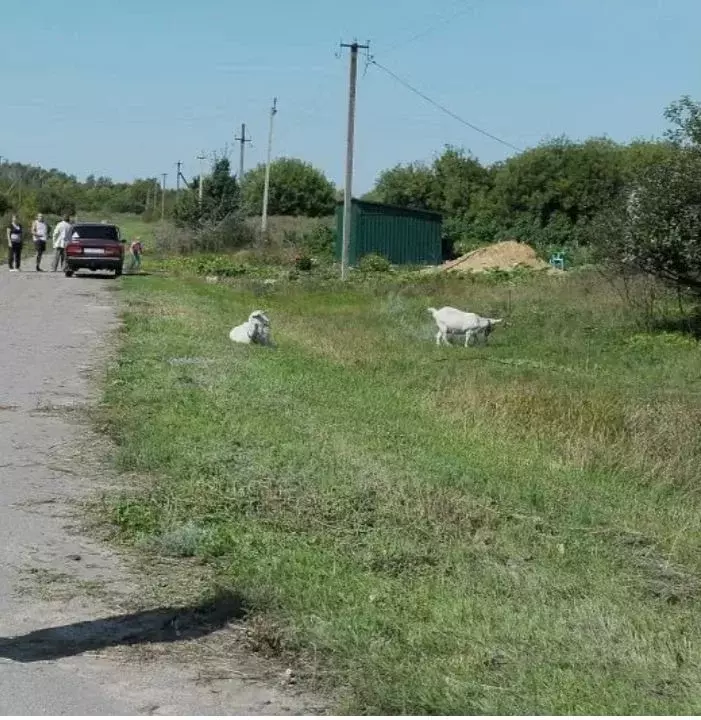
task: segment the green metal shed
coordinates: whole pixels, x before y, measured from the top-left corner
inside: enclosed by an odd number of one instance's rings
[[[351,206],[351,235],[349,243],[348,261],[351,266],[356,265],[364,255],[375,253],[383,256],[393,264],[402,265],[439,265],[442,261],[442,216],[435,212],[399,207],[353,199]],[[336,259],[341,260],[343,232],[343,202],[337,204],[336,217]]]

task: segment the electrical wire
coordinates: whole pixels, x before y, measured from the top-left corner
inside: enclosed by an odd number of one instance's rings
[[[384,56],[408,45],[431,34],[444,26],[465,15],[474,9],[470,6],[465,6],[448,17],[445,17],[437,23],[417,33],[403,41],[396,43],[383,52]]]
[[[471,123],[458,115],[440,103],[434,100],[399,76],[391,70],[378,62],[371,56],[367,56],[366,61],[368,65],[372,65],[378,68],[387,74],[400,84],[452,118],[469,128],[517,152],[523,152],[523,149]]]

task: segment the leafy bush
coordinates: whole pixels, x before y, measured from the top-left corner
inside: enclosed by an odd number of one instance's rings
[[[309,256],[305,255],[300,255],[295,260],[295,267],[298,271],[303,272],[310,272],[313,268],[313,261]]]
[[[304,234],[302,238],[302,246],[311,254],[326,259],[331,259],[333,256],[335,240],[335,232],[330,226],[323,224],[319,224],[309,232]]]
[[[244,220],[240,214],[231,214],[219,222],[202,221],[199,226],[187,227],[180,227],[169,224],[164,224],[154,227],[154,244],[158,254],[188,254],[200,252],[213,253],[235,250],[250,247],[255,243],[256,237],[255,232]]]
[[[335,234],[328,222],[308,219],[312,226],[284,228],[277,234],[277,244],[285,249],[298,251],[296,257],[307,256],[310,260],[325,263],[331,262],[333,258]],[[267,246],[271,247],[276,245],[276,239],[269,236]]]
[[[359,263],[359,268],[363,273],[380,272],[389,272],[391,269],[391,264],[386,258],[378,254],[372,253],[362,257]]]
[[[170,257],[159,262],[159,267],[166,272],[178,275],[190,275],[228,277],[235,277],[249,274],[250,266],[242,262],[238,262],[232,257],[225,255],[198,254],[188,256]]]
[[[239,263],[233,263],[230,259],[225,256],[216,256],[218,257],[200,259],[196,266],[196,272],[200,275],[212,275],[222,277],[234,277],[243,275],[247,273],[247,266]]]
[[[199,249],[204,250],[219,251],[236,250],[252,246],[256,241],[256,234],[252,228],[244,222],[243,214],[235,213],[228,216],[212,228],[203,228],[201,232],[202,241]]]

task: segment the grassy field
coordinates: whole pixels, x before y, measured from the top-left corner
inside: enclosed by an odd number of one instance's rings
[[[103,413],[116,441],[118,468],[140,477],[139,487],[111,501],[109,508],[122,540],[150,552],[201,560],[220,581],[246,594],[251,612],[251,633],[259,646],[296,655],[296,670],[312,682],[339,689],[340,712],[391,714],[696,714],[701,712],[701,520],[699,494],[701,459],[701,357],[698,342],[681,334],[643,332],[621,297],[594,273],[541,278],[510,283],[441,279],[418,283],[371,281],[341,288],[331,283],[226,286],[164,277],[124,278],[125,311],[121,353],[107,379]],[[428,305],[453,304],[507,319],[484,348],[435,348]],[[227,332],[258,306],[270,311],[276,349],[232,346]]]

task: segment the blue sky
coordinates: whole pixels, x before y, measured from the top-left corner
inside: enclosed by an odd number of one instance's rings
[[[121,180],[169,173],[168,183],[174,183],[175,162],[182,159],[187,177],[198,172],[197,154],[230,148],[242,121],[255,140],[247,155],[247,166],[264,160],[269,107],[275,94],[279,99],[273,155],[298,156],[312,162],[340,185],[344,166],[348,55],[335,56],[340,40],[370,40],[376,60],[464,118],[519,147],[532,146],[545,137],[565,134],[576,139],[603,134],[620,141],[658,135],[664,130],[663,108],[685,92],[699,99],[701,3],[697,0],[400,0],[336,2],[329,0],[63,0],[9,2],[2,12],[4,42],[0,46],[3,110],[0,114],[0,156],[62,169],[82,177],[92,172]],[[511,151],[442,114],[375,67],[359,72],[355,192],[368,190],[381,169],[413,160],[429,160],[447,143],[465,147],[487,163],[505,158]]]

